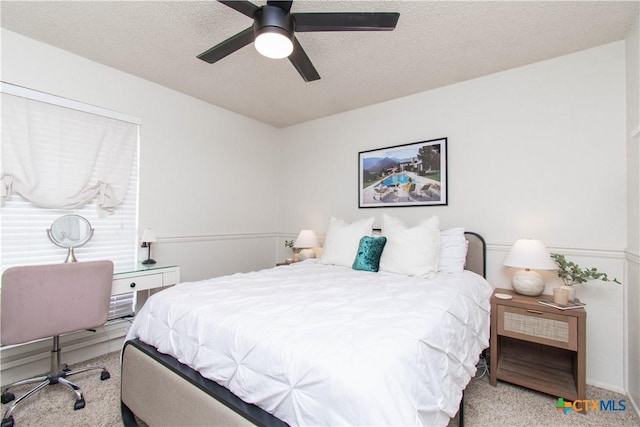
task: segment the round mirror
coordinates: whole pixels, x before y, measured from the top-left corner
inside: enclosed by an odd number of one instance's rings
[[[47,229],[47,234],[50,240],[56,245],[64,248],[68,248],[68,254],[65,262],[76,262],[77,260],[75,256],[74,249],[87,243],[92,238],[94,231],[91,227],[91,225],[87,219],[79,215],[69,214],[61,217],[54,221],[50,229]]]

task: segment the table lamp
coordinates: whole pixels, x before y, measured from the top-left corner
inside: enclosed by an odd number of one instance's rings
[[[519,239],[513,245],[503,262],[505,266],[518,268],[522,269],[515,272],[512,277],[512,287],[518,293],[523,295],[536,296],[541,294],[545,288],[545,283],[543,278],[536,270],[555,270],[559,267],[551,258],[549,252],[541,241],[532,239]]]
[[[300,249],[299,257],[301,261],[312,258],[316,258],[315,252],[311,248],[320,246],[316,233],[312,230],[301,230],[294,243],[294,247]]]
[[[142,236],[141,241],[142,242],[141,247],[148,247],[148,256],[146,260],[142,261],[142,264],[145,265],[155,264],[157,262],[151,258],[151,244],[157,241],[157,237],[153,231],[150,227],[145,229]]]

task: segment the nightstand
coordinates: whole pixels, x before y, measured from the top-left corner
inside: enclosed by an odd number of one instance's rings
[[[585,399],[586,353],[586,311],[582,309],[560,310],[537,303],[544,296],[532,297],[520,295],[511,290],[496,288],[491,299],[491,324],[490,383],[494,386],[501,380],[546,393],[572,401]],[[512,295],[512,299],[498,299],[496,293]]]
[[[276,263],[276,266],[284,266],[289,265],[295,262],[296,261],[291,262],[284,261]]]

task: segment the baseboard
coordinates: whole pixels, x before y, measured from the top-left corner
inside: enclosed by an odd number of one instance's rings
[[[626,393],[627,399],[628,399],[628,403],[630,403],[630,407],[634,410],[637,416],[640,417],[640,406],[633,398],[630,394]]]
[[[586,384],[603,389],[626,395],[626,391],[622,388],[611,385],[612,384],[602,383],[597,381],[593,381],[587,378]]]
[[[60,344],[62,349],[61,356],[62,362],[71,365],[111,352],[120,350],[131,323],[126,320],[115,320],[96,330],[96,332],[84,331],[65,335],[60,338]],[[50,353],[52,345],[52,339],[44,339],[20,345],[0,347],[0,382],[3,386],[22,379],[48,373],[50,369]]]

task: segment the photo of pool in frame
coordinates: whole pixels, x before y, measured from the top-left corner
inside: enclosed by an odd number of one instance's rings
[[[359,168],[359,208],[381,207],[424,206],[447,205],[448,186],[447,181],[447,138],[440,138],[425,141],[359,152],[358,156]]]

